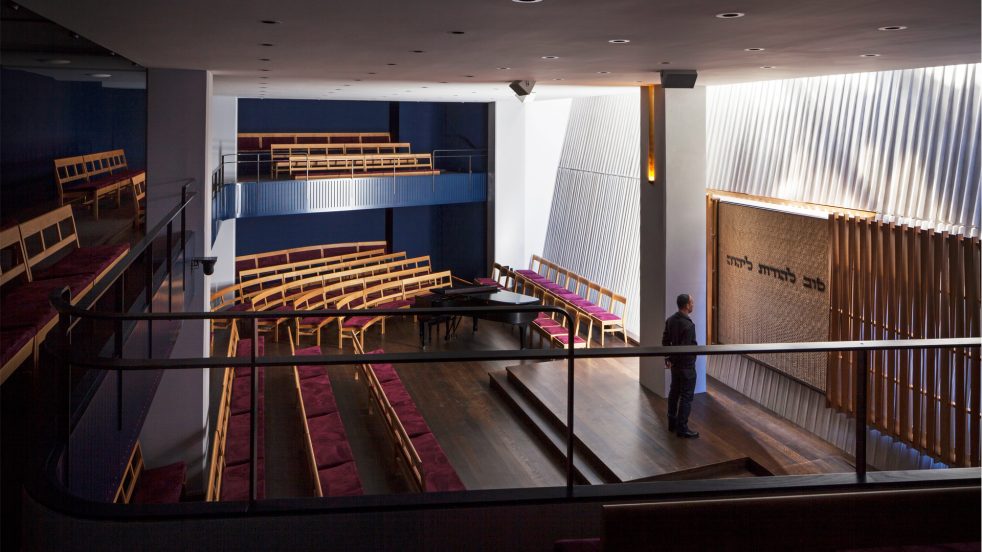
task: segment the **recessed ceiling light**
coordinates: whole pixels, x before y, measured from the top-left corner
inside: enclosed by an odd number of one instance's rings
[[[512,0],[513,2],[518,3],[538,3],[542,1],[543,0]]]
[[[465,33],[465,31],[450,31],[449,34],[456,35],[464,35]]]
[[[266,47],[271,47],[275,45],[272,43],[260,43],[260,45]]]
[[[776,67],[772,66],[762,66],[759,68],[764,69],[773,69]]]
[[[354,81],[359,82],[363,81],[361,80],[363,79],[354,79]]]
[[[746,48],[745,51],[752,52],[757,52],[766,50],[763,48],[757,47],[753,47],[751,48]]]
[[[366,74],[371,75],[375,75],[378,73],[374,72],[369,72]]]
[[[272,60],[269,58],[259,58],[259,61],[265,62],[269,62]]]
[[[258,78],[263,79],[267,79],[270,77],[266,76],[261,76]]]
[[[545,56],[542,56],[541,59],[548,60],[554,60],[559,58],[559,56],[549,55]]]
[[[109,78],[113,75],[106,73],[89,73],[88,76],[95,78]]]
[[[348,87],[352,85],[349,84],[344,84],[341,86]]]
[[[398,64],[394,63],[388,63],[385,65],[390,66],[395,66]]]
[[[509,70],[512,68],[508,67],[497,67],[497,70]]]
[[[608,74],[611,72],[607,71],[599,71],[596,73],[601,74]]]
[[[261,23],[269,25],[273,25],[280,24],[281,22],[277,20],[273,20],[269,19],[267,20],[261,20]]]
[[[746,13],[738,12],[725,12],[714,15],[716,18],[727,19],[744,17]]]
[[[413,50],[410,52],[418,54],[425,53],[425,51],[421,50]]]
[[[71,61],[66,59],[43,59],[38,61],[40,61],[46,64],[57,65],[66,65],[71,63]]]
[[[873,57],[880,57],[881,54],[873,53],[864,53],[866,54],[861,54],[860,57],[872,58]]]
[[[562,81],[565,79],[563,78],[554,78],[551,80],[556,81]]]
[[[440,81],[441,84],[447,84],[450,82],[446,81]]]
[[[905,26],[896,25],[894,26],[889,26],[879,27],[878,30],[881,31],[892,31],[905,30],[909,27]]]
[[[428,88],[428,86],[421,86],[421,88]]]
[[[668,65],[672,63],[673,62],[667,61],[663,61],[659,63],[662,65]]]
[[[630,39],[613,39],[608,41],[609,43],[614,44],[623,44],[630,43]]]
[[[465,75],[466,78],[474,78],[474,75]]]
[[[271,71],[270,69],[262,68],[259,70],[263,72],[267,72]]]

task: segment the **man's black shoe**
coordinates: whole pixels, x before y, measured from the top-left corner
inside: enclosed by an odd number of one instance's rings
[[[698,438],[700,433],[687,429],[677,431],[677,436],[681,438]]]
[[[668,430],[673,433],[677,431],[677,423],[675,419],[670,418],[668,422]]]

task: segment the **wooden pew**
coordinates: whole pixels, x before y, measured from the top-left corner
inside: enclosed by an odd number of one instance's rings
[[[360,369],[373,401],[382,415],[393,442],[396,457],[416,490],[426,492],[442,492],[466,490],[442,448],[423,417],[391,364],[361,364]],[[362,345],[355,341],[356,353],[365,354]],[[385,352],[380,349],[367,354]]]
[[[322,143],[338,144],[347,143],[390,143],[390,136],[388,132],[347,132],[283,133],[262,132],[258,133],[238,133],[237,151],[244,152],[266,151],[273,144]]]
[[[291,157],[312,156],[348,155],[411,153],[411,142],[389,143],[359,143],[351,144],[347,143],[331,144],[322,143],[318,144],[271,144],[269,149],[273,176],[289,172]]]
[[[271,267],[271,266],[332,258],[348,254],[385,249],[387,245],[385,241],[368,241],[360,242],[324,244],[292,248],[238,256],[236,258],[236,269],[237,277],[241,271]]]
[[[120,204],[121,189],[129,184],[133,177],[143,173],[143,171],[129,169],[123,149],[108,151],[56,159],[54,161],[55,176],[60,206],[78,200],[92,206],[94,218],[99,219],[99,202],[104,197],[115,194],[117,208]]]
[[[185,462],[178,462],[157,468],[147,469],[144,464],[142,449],[137,440],[125,468],[114,498],[114,503],[131,504],[159,504],[180,502],[184,492],[187,468]]]
[[[135,229],[139,229],[142,222],[146,221],[146,178],[145,173],[141,173],[132,177],[131,181],[131,185],[134,204],[134,220],[133,225]]]
[[[396,153],[392,154],[330,155],[310,155],[290,156],[288,171],[295,179],[345,177],[356,177],[370,175],[382,175],[396,173],[429,174],[439,174],[433,167],[432,155],[428,153]]]
[[[324,366],[312,366],[294,365],[293,370],[294,382],[302,427],[307,461],[317,496],[346,496],[361,495],[363,491],[355,462],[334,396],[329,376]],[[291,346],[292,355],[298,356],[323,354],[318,346],[295,350]],[[290,336],[291,345],[294,339]]]

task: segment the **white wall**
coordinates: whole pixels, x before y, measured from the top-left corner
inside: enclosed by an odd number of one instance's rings
[[[217,257],[214,274],[209,278],[213,290],[233,284],[235,280],[236,225],[236,219],[220,220],[212,249],[212,255]]]
[[[524,259],[525,211],[525,105],[515,100],[496,101],[494,112],[495,150],[494,173],[495,177],[494,248],[494,258],[496,262],[509,266],[524,267],[528,260]]]
[[[235,154],[237,150],[237,125],[238,121],[237,106],[237,98],[228,96],[213,96],[211,107],[212,137],[209,166],[214,170],[218,167],[224,155]],[[234,183],[236,179],[236,163],[225,164],[224,183]]]
[[[539,101],[526,105],[525,148],[525,228],[523,258],[526,265],[530,260],[532,254],[541,255],[543,254],[559,164],[562,153],[573,100],[569,99]]]

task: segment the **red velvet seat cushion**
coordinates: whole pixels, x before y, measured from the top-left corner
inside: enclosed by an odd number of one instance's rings
[[[623,318],[613,313],[605,312],[601,312],[599,313],[592,313],[592,316],[602,321],[619,321]]]
[[[550,335],[565,335],[568,333],[568,329],[561,326],[557,324],[558,325],[552,326],[543,325],[539,326],[542,330]]]
[[[516,272],[524,276],[538,276],[538,273],[534,271],[526,269],[519,269],[514,272]]]
[[[251,424],[248,413],[230,416],[226,443],[225,462],[227,467],[249,462],[250,458]],[[257,454],[260,459],[264,458],[265,445],[264,416],[259,416],[257,420]]]
[[[321,355],[322,351],[320,347],[316,346],[312,346],[310,347],[296,349],[294,353],[297,356],[312,356]]]
[[[246,301],[241,303],[237,303],[230,306],[225,306],[217,312],[241,312],[248,311],[252,309],[252,302]]]
[[[418,411],[413,403],[407,402],[393,407],[397,414],[399,420],[406,432],[410,438],[416,437],[430,432],[428,425],[423,417]]]
[[[236,357],[251,357],[252,339],[242,339],[237,343],[236,352]],[[265,349],[264,345],[264,336],[259,336],[257,348],[257,357],[264,356]]]
[[[324,469],[336,466],[344,463],[353,461],[353,455],[350,447],[346,439],[339,440],[329,433],[320,432],[311,434],[311,444],[313,449],[315,461],[318,469]]]
[[[412,402],[412,398],[411,396],[402,385],[401,381],[397,380],[393,380],[382,384],[383,391],[392,407],[407,401]]]
[[[474,280],[476,284],[484,286],[494,286],[504,289],[495,279],[479,277]]]
[[[6,328],[24,326],[29,326],[39,331],[57,317],[57,312],[50,302],[51,293],[65,286],[74,292],[82,289],[83,282],[88,280],[88,276],[80,275],[71,275],[64,277],[26,283],[15,287],[3,297],[0,307],[0,327]]]
[[[227,466],[223,472],[220,497],[222,501],[249,501],[249,489],[250,465],[247,463],[233,466]],[[265,498],[264,469],[264,462],[260,461],[257,466],[257,498],[261,499]]]
[[[309,250],[292,252],[289,255],[289,259],[291,263],[297,262],[317,259],[321,258],[321,251],[318,249],[313,249]]]
[[[299,379],[303,380],[326,375],[326,371],[324,366],[298,366],[297,369]]]
[[[343,327],[348,328],[362,328],[369,324],[376,317],[368,316],[352,316],[345,319],[343,323]]]
[[[355,463],[352,461],[340,465],[325,469],[318,470],[318,474],[324,496],[353,496],[363,494],[362,487]]]
[[[325,258],[338,256],[347,254],[357,252],[357,247],[349,246],[342,247],[330,247],[322,249],[322,257]]]
[[[119,244],[78,248],[74,250],[51,266],[45,269],[32,271],[35,280],[49,279],[82,274],[96,276],[108,268],[129,250],[129,245],[125,244]]]
[[[308,317],[304,317],[300,319],[300,325],[319,325],[325,322],[332,321],[335,317],[331,316],[312,316]]]
[[[379,382],[383,384],[394,380],[398,380],[399,376],[391,364],[373,364],[371,367]]]
[[[300,386],[304,409],[307,417],[311,418],[328,414],[336,413],[338,409],[329,380],[325,375],[301,380]]]
[[[307,418],[308,429],[313,441],[315,434],[321,439],[331,439],[337,441],[343,441],[347,440],[344,426],[339,413],[335,412],[330,414]]]
[[[250,382],[249,378],[237,378],[233,384],[233,392],[230,404],[230,411],[231,415],[248,414],[251,410],[251,404],[252,402],[250,390]],[[265,400],[264,396],[261,392],[257,399],[258,410],[262,412],[265,405]],[[260,391],[262,388],[262,382],[260,382]]]
[[[466,488],[453,468],[449,465],[441,465],[431,469],[424,468],[424,490],[428,492],[441,492],[462,491],[466,490]]]
[[[411,438],[411,441],[422,462],[424,473],[434,472],[443,466],[452,467],[445,453],[432,433],[427,433]]]
[[[378,305],[376,308],[383,309],[392,309],[407,308],[413,303],[407,300],[398,299],[384,303]]]
[[[564,334],[554,335],[554,339],[565,345],[568,345],[569,341],[568,335]],[[574,344],[584,344],[587,342],[579,336],[574,336]]]
[[[274,255],[265,256],[257,258],[257,265],[261,268],[278,265],[285,264],[289,262],[286,254],[276,254]]]
[[[236,261],[235,265],[236,267],[236,273],[246,270],[251,270],[257,268],[257,264],[255,259],[247,259],[249,260]]]
[[[180,501],[185,481],[187,469],[185,462],[177,462],[169,465],[151,469],[144,469],[139,476],[131,502],[139,504],[153,504],[176,503]]]
[[[105,174],[94,178],[90,178],[89,184],[97,189],[112,187],[124,183],[130,179],[131,177],[119,173],[114,174]]]
[[[1,356],[0,365],[5,364],[26,346],[30,344],[32,339],[36,334],[36,329],[31,326],[16,326],[0,330],[0,358]]]

